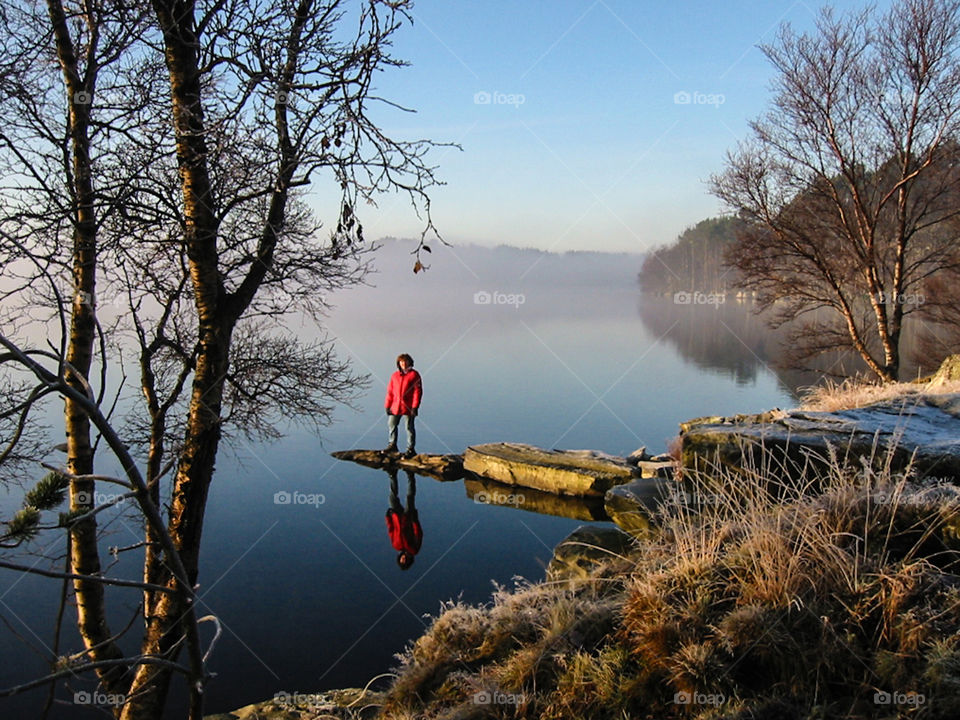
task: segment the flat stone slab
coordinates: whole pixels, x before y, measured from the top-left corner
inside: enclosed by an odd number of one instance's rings
[[[464,487],[468,497],[478,503],[507,507],[531,512],[575,519],[588,522],[609,520],[602,499],[595,497],[579,497],[560,495],[533,489],[504,484],[477,476],[471,476],[464,479]]]
[[[954,483],[960,482],[960,393],[934,395],[913,395],[853,409],[830,412],[794,411],[732,418],[706,418],[682,423],[682,464],[684,469],[711,472],[719,465],[737,468],[751,461],[759,468],[763,452],[772,452],[774,459],[793,474],[801,474],[805,468],[825,465],[832,449],[841,461],[872,459],[874,466],[883,465],[888,450],[892,457],[892,471],[899,472],[910,466],[918,476],[935,477]]]
[[[493,443],[467,447],[463,463],[464,469],[475,474],[504,484],[526,487],[562,495],[602,497],[611,487],[627,482],[640,475],[640,469],[625,459],[590,450],[550,450],[519,443]]]
[[[409,458],[404,458],[401,452],[385,452],[381,450],[372,450],[356,449],[333,452],[332,456],[338,459],[351,461],[363,465],[387,470],[399,468],[443,480],[455,480],[464,477],[463,456],[454,454],[419,454]]]
[[[635,463],[640,470],[642,478],[670,478],[674,473],[677,466],[677,462],[671,459],[666,460],[642,460]]]

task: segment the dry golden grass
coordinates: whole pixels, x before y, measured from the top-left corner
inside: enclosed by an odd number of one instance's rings
[[[770,470],[737,472],[735,489],[710,477],[688,489],[687,496],[700,497],[699,514],[683,508],[664,515],[663,524],[677,557],[658,574],[635,579],[624,605],[624,631],[652,686],[665,685],[668,691],[647,700],[660,703],[670,717],[670,692],[737,699],[742,706],[774,696],[805,718],[814,704],[853,716],[874,717],[881,709],[872,702],[874,692],[918,692],[936,700],[936,716],[947,717],[960,707],[960,675],[952,672],[931,684],[927,657],[932,644],[951,637],[950,653],[959,653],[956,586],[960,544],[954,540],[959,516],[956,493],[919,492],[904,475],[892,476],[879,459],[880,472],[832,465],[830,472],[805,484],[780,483],[772,494]],[[938,625],[947,615],[955,619]]]

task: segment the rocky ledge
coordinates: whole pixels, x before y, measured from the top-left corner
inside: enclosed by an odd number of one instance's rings
[[[590,450],[549,450],[521,443],[493,443],[468,447],[465,454],[420,454],[407,458],[398,453],[379,450],[357,449],[333,452],[332,457],[388,471],[404,470],[442,480],[464,479],[477,481],[490,481],[561,496],[601,499],[608,488],[641,477],[662,477],[671,473],[675,463],[665,456],[650,457],[643,448],[625,458]],[[590,508],[587,512],[593,519],[602,519],[602,508]],[[571,512],[584,519],[580,508],[549,513],[567,515]]]
[[[330,453],[336,459],[351,461],[365,466],[383,469],[387,471],[401,469],[433,477],[440,480],[456,480],[463,477],[463,456],[454,454],[443,454],[439,455],[419,454],[409,458],[398,452],[389,452],[381,450],[355,449]]]
[[[952,482],[960,477],[960,393],[947,394],[917,394],[852,409],[832,412],[790,411],[751,416],[701,418],[681,424],[681,465],[685,473],[713,474],[721,467],[739,473],[745,468],[775,467],[779,473],[797,477],[831,464],[834,458],[842,464],[857,462],[879,468],[888,464],[895,473],[909,471],[920,477],[938,477]]]

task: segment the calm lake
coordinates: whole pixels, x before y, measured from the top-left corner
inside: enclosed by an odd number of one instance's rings
[[[495,583],[510,585],[515,577],[540,580],[554,547],[582,521],[473,502],[462,484],[417,477],[414,496],[423,530],[423,546],[410,570],[398,568],[383,519],[390,500],[388,474],[331,459],[331,450],[385,446],[384,388],[398,353],[411,353],[424,380],[424,399],[417,423],[419,452],[462,452],[466,445],[507,440],[557,448],[590,448],[624,455],[645,444],[651,452],[662,452],[681,421],[701,415],[759,411],[793,404],[796,380],[778,376],[766,366],[771,350],[760,321],[741,305],[676,305],[669,299],[643,298],[635,285],[640,256],[579,254],[556,255],[510,249],[434,248],[433,268],[414,277],[407,244],[391,243],[378,255],[376,287],[357,287],[334,297],[327,330],[356,371],[370,374],[370,387],[357,398],[355,409],[340,408],[320,440],[293,426],[279,442],[253,445],[240,440],[221,453],[210,497],[203,543],[200,614],[216,614],[224,630],[212,657],[207,713],[227,711],[274,695],[360,685],[395,664],[394,654],[422,632],[443,601],[486,602]],[[0,682],[5,687],[43,674],[51,652],[59,582],[0,570]],[[73,703],[74,692],[94,689],[88,681],[60,688],[53,717],[98,717],[96,710]],[[136,543],[138,526],[131,515],[119,511],[109,521],[104,547]],[[111,626],[118,631],[131,621],[139,598],[135,591],[112,590]],[[0,717],[34,717],[46,694],[37,691],[0,702]],[[137,577],[140,557],[129,552],[109,574]],[[3,514],[21,502],[18,491],[2,494]],[[75,635],[64,631],[60,654],[79,648]],[[407,477],[400,473],[400,500],[406,501]],[[176,697],[169,716],[178,717]]]

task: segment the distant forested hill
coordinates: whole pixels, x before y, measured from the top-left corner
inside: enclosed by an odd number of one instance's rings
[[[735,240],[736,231],[743,222],[732,217],[706,219],[687,229],[671,244],[660,247],[647,256],[638,275],[643,291],[658,293],[694,292],[711,293],[727,292],[735,287],[737,277],[735,270],[724,265],[724,253]]]

